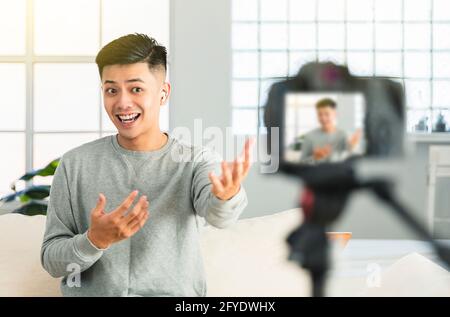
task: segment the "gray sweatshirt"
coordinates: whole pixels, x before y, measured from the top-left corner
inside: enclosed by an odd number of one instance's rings
[[[211,192],[211,185],[207,172],[214,171],[220,176],[220,156],[208,148],[188,145],[170,136],[167,143],[159,150],[146,152],[132,151],[119,146],[116,135],[105,137],[83,145],[64,154],[56,171],[51,188],[45,233],[41,250],[41,261],[44,268],[54,277],[62,277],[61,289],[64,296],[206,296],[207,289],[198,236],[205,222],[221,229],[235,222],[247,204],[247,199],[243,186],[235,196],[225,202],[217,198]],[[106,250],[97,249],[88,239],[86,233],[90,224],[90,214],[95,205],[99,193],[103,193],[107,199],[106,212],[112,211],[135,189],[139,190],[139,196],[147,195],[149,202],[149,217],[145,225],[133,236],[112,245]]]
[[[331,155],[319,161],[320,162],[327,162],[340,161],[347,157],[349,149],[347,138],[345,131],[339,129],[333,133],[328,133],[324,132],[321,128],[317,128],[305,134],[305,135],[301,150],[302,151],[301,160],[302,163],[318,163],[313,156],[313,152],[316,147],[322,147],[330,145],[332,149]]]

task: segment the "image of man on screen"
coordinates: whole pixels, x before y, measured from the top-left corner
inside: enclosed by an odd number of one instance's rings
[[[301,150],[301,162],[313,164],[317,163],[326,162],[341,161],[350,155],[360,142],[361,136],[361,130],[356,131],[349,139],[347,133],[337,126],[337,104],[332,98],[326,98],[319,100],[316,104],[316,110],[318,121],[321,126],[305,134]]]

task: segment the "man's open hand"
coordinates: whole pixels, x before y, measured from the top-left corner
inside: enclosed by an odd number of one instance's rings
[[[313,156],[315,160],[319,160],[327,158],[331,154],[332,150],[332,147],[329,145],[325,145],[327,146],[320,147],[316,147],[313,151]]]
[[[221,165],[222,171],[222,176],[216,176],[213,171],[209,173],[209,178],[212,184],[212,193],[218,198],[222,200],[228,200],[238,193],[240,189],[241,183],[248,173],[251,165],[252,157],[251,157],[253,146],[255,142],[254,137],[245,142],[243,153],[232,162],[228,162],[222,161]]]
[[[104,209],[106,204],[106,198],[103,194],[99,194],[97,204],[91,213],[91,224],[88,233],[88,238],[97,248],[106,249],[112,244],[130,237],[142,228],[148,218],[148,208],[149,204],[146,196],[142,196],[138,201],[132,210],[127,213],[138,193],[138,191],[133,191],[122,203],[122,204],[110,213],[106,213]]]
[[[360,129],[359,129],[355,131],[356,132],[352,134],[348,141],[349,142],[350,150],[354,150],[357,147],[360,142],[362,134],[362,130]]]

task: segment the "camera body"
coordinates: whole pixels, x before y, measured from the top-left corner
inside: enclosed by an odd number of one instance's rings
[[[332,181],[344,185],[352,172],[352,166],[355,161],[365,158],[376,159],[390,159],[402,157],[404,150],[405,103],[403,86],[391,79],[375,77],[358,77],[351,75],[347,67],[327,62],[325,63],[308,63],[301,68],[297,76],[273,84],[269,92],[264,115],[264,122],[267,129],[268,137],[267,148],[271,158],[279,160],[279,170],[284,173],[298,176],[311,185],[325,185]],[[363,139],[358,143],[364,143],[363,150],[343,156],[339,159],[317,160],[311,155],[309,160],[300,159],[301,150],[294,152],[303,146],[294,142],[293,137],[299,138],[298,134],[304,133],[299,137],[304,139],[303,156],[306,151],[307,138],[316,139],[332,137],[332,134],[322,133],[320,126],[307,133],[308,124],[315,120],[312,116],[316,110],[317,119],[321,124],[326,125],[326,112],[323,120],[320,108],[313,106],[313,101],[327,96],[333,96],[337,99],[352,103],[352,100],[357,100],[361,124],[359,129]],[[341,112],[340,123],[349,121],[351,126],[355,120],[346,120],[355,112],[349,104],[337,105],[338,116]],[[335,128],[341,135],[339,143],[343,143],[345,131]],[[360,107],[361,100],[365,107]],[[351,139],[347,134],[346,140]],[[298,100],[292,104],[291,100]],[[340,146],[346,148],[347,144]]]

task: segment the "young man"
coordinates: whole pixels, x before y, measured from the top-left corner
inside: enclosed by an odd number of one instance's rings
[[[245,142],[244,153],[232,163],[222,162],[216,153],[207,149],[183,144],[169,134],[161,132],[159,125],[159,111],[168,99],[171,87],[166,80],[166,49],[153,39],[141,34],[131,34],[115,40],[102,48],[96,59],[100,74],[105,110],[119,132],[115,135],[102,138],[76,148],[64,154],[56,171],[51,189],[46,228],[41,254],[42,265],[53,277],[63,277],[61,287],[63,295],[70,296],[206,296],[206,284],[199,244],[200,216],[215,227],[222,228],[232,224],[239,216],[247,204],[247,198],[241,183],[248,173],[251,160],[250,156],[253,140]],[[78,268],[81,273],[79,283],[67,283]],[[216,176],[214,169],[222,172],[222,176]]]
[[[336,161],[342,160],[356,147],[360,140],[361,134],[359,130],[352,135],[348,141],[347,139],[346,132],[337,127],[337,113],[336,111],[337,105],[335,101],[329,98],[318,100],[316,107],[317,116],[320,126],[321,127],[311,131],[305,135],[301,150],[302,152],[301,161],[305,163],[314,163]]]

